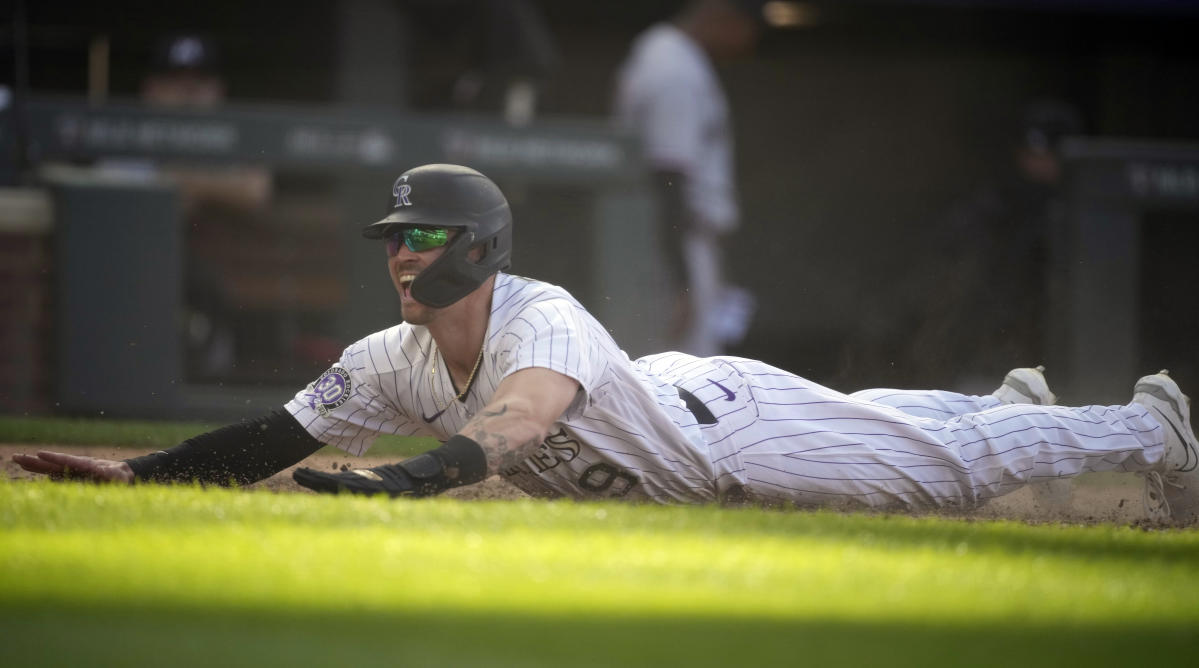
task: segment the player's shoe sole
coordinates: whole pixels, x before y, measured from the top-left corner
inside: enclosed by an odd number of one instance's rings
[[[1022,368],[1014,369],[1006,375],[1002,385],[992,394],[1004,404],[1014,404],[1054,405],[1057,400],[1056,396],[1049,388],[1043,373],[1045,369],[1042,365],[1032,368]]]
[[[1162,426],[1165,449],[1161,462],[1156,470],[1143,473],[1146,480],[1145,498],[1147,514],[1153,519],[1190,523],[1199,518],[1199,442],[1196,438],[1190,418],[1190,401],[1164,369],[1159,373],[1143,377],[1137,381],[1132,402],[1145,407],[1153,419]]]
[[[1004,404],[1014,404],[1053,405],[1057,400],[1056,396],[1049,388],[1044,375],[1045,368],[1041,366],[1030,368],[1015,368],[1006,375],[1002,385],[992,394]],[[1039,480],[1029,485],[1035,504],[1047,510],[1061,512],[1069,511],[1072,506],[1072,486],[1069,478]]]

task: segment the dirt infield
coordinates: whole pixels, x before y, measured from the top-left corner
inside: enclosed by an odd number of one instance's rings
[[[993,500],[982,508],[968,513],[969,517],[993,519],[1000,518],[1031,522],[1104,523],[1147,525],[1142,502],[1142,481],[1130,474],[1090,474],[1076,479],[1071,489],[1070,498],[1056,504],[1041,499],[1027,487]],[[150,451],[127,448],[66,446],[62,447],[0,444],[0,455],[6,475],[13,480],[32,477],[12,461],[12,455],[19,452],[32,453],[38,450],[55,450],[112,459],[121,459],[144,454]],[[496,476],[477,485],[450,491],[446,496],[467,500],[497,500],[527,498],[524,493]],[[361,468],[391,463],[395,458],[313,455],[300,464],[307,467],[332,471],[350,467]],[[249,487],[282,492],[309,492],[296,484],[291,477],[293,467]]]

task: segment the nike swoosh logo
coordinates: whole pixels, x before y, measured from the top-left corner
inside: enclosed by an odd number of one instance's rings
[[[449,407],[448,404],[446,407],[431,416],[426,416],[422,413],[421,418],[427,423],[431,423],[439,418]]]
[[[735,393],[715,380],[709,379],[709,382],[713,384],[724,392],[726,401],[732,401],[735,397]]]
[[[1179,428],[1161,411],[1155,408],[1155,410],[1161,417],[1161,421],[1169,425],[1173,430],[1183,445],[1185,457],[1182,467],[1177,470],[1180,472],[1188,472],[1196,468],[1196,464],[1192,463],[1193,454],[1188,442]]]

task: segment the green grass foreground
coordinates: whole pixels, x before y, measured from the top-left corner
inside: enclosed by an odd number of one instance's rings
[[[0,483],[0,642],[7,666],[77,665],[681,666],[775,665],[934,666],[1193,665],[1199,645],[1199,530],[1149,532],[1109,526],[1076,527],[825,513],[528,501],[491,503],[438,500],[405,501],[162,486],[119,487],[5,480]]]
[[[224,425],[195,422],[148,421],[90,418],[19,416],[0,416],[0,443],[24,443],[34,445],[58,445],[128,447],[163,449],[173,446],[191,437]],[[381,435],[370,450],[370,455],[389,455],[408,456],[420,453],[437,445],[436,439]],[[329,454],[342,453],[337,448],[327,447],[321,450]]]

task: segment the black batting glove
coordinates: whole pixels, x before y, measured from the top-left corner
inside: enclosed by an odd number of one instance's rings
[[[337,494],[343,492],[365,495],[386,494],[393,498],[403,496],[430,496],[454,487],[479,482],[487,476],[486,454],[476,442],[462,435],[454,435],[440,447],[399,463],[338,473],[328,473],[307,468],[296,469],[292,477],[298,484],[318,492]]]
[[[425,453],[400,463],[334,473],[329,473],[306,468],[298,468],[293,473],[293,479],[300,485],[321,493],[339,494],[343,492],[364,495],[385,494],[393,498],[404,496],[427,496],[439,493],[450,486],[444,479],[444,466],[441,460],[431,453]]]
[[[318,492],[336,494],[344,492],[353,494],[368,495],[385,494],[393,498],[401,496],[417,496],[415,482],[399,463],[366,469],[357,469],[336,473],[329,473],[306,468],[298,468],[293,473],[293,478],[298,484]]]

